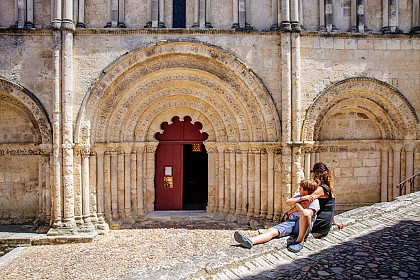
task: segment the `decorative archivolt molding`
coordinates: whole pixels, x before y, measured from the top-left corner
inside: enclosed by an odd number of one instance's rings
[[[231,54],[217,47],[197,42],[173,41],[157,42],[145,48],[136,50],[123,56],[107,68],[85,97],[79,114],[75,137],[76,142],[83,141],[80,134],[84,126],[92,126],[91,142],[157,141],[152,136],[159,131],[160,123],[169,121],[174,116],[191,115],[193,122],[198,121],[203,124],[203,132],[208,132],[210,141],[276,141],[279,137],[280,121],[271,97],[259,78],[238,59]]]
[[[415,110],[405,96],[395,88],[388,84],[372,78],[357,77],[343,80],[330,86],[319,95],[308,109],[303,125],[302,136],[303,141],[310,141],[317,140],[317,136],[320,130],[332,115],[331,111],[347,103],[352,99],[352,106],[361,110],[372,116],[381,116],[371,120],[376,124],[383,140],[412,140],[417,139],[419,120],[415,112]]]
[[[36,138],[40,139],[38,144],[52,144],[52,133],[51,124],[48,117],[46,111],[40,101],[28,90],[21,86],[1,78],[0,79],[0,100],[11,104],[15,106],[21,110],[32,124],[38,134]]]

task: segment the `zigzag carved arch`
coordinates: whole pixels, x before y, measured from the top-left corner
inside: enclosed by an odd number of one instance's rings
[[[90,138],[91,143],[107,143],[155,141],[154,134],[161,131],[160,124],[171,120],[173,116],[190,115],[193,123],[197,121],[203,124],[203,131],[209,134],[209,141],[262,141],[273,142],[279,138],[280,121],[270,94],[257,76],[238,59],[231,54],[217,47],[198,42],[166,41],[157,43],[133,51],[122,56],[107,68],[85,97],[79,112],[75,138],[77,142],[83,142],[83,131],[91,129]]]
[[[375,126],[380,138],[384,140],[408,140],[417,139],[419,120],[414,109],[406,97],[395,88],[388,84],[372,78],[360,77],[343,80],[332,85],[323,91],[314,101],[308,110],[303,124],[302,137],[304,141],[315,141],[319,140],[321,130],[327,123],[331,117],[341,110],[351,110],[353,107],[355,112],[361,112],[368,117]]]
[[[0,78],[0,100],[16,108],[22,116],[30,121],[33,127],[35,144],[52,144],[52,133],[51,124],[45,109],[35,95],[25,88],[7,80]]]

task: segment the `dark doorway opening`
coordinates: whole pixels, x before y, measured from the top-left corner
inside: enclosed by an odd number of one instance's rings
[[[208,202],[208,155],[204,145],[202,144],[185,144],[183,147],[184,169],[183,170],[183,210],[205,210]],[[199,149],[197,145],[199,145]]]
[[[174,0],[173,3],[173,28],[186,28],[186,0]]]

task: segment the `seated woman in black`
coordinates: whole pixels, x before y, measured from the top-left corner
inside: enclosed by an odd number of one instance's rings
[[[311,174],[313,178],[320,186],[311,195],[303,196],[301,200],[307,200],[311,201],[318,198],[320,205],[320,209],[317,214],[317,218],[313,225],[312,232],[313,236],[317,238],[325,237],[329,232],[333,224],[337,225],[340,230],[345,226],[341,223],[337,223],[334,218],[335,198],[333,177],[331,172],[324,163],[319,162],[314,164]],[[304,219],[300,219],[299,224],[299,234],[294,243],[288,247],[290,247],[297,243],[303,243],[306,234],[309,227],[308,221]],[[293,250],[295,248],[288,248]]]

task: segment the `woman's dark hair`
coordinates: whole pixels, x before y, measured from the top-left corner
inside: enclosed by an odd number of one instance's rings
[[[316,162],[318,163],[315,163],[312,170],[313,170],[314,174],[314,179],[319,185],[324,184],[328,186],[334,194],[334,182],[333,178],[332,173],[325,164],[321,162]]]

